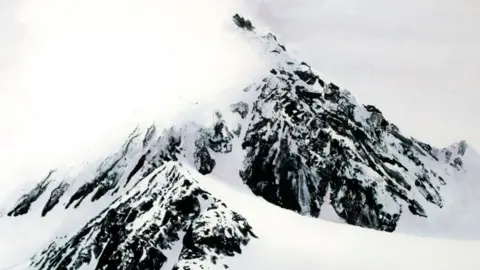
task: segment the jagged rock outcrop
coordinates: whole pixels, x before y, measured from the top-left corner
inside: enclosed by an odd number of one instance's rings
[[[461,170],[463,166],[463,163],[462,158],[465,154],[468,148],[468,146],[467,142],[462,140],[463,141],[461,141],[443,149],[434,149],[431,151],[434,156],[439,160],[443,161],[448,164],[457,169],[457,170]]]
[[[237,14],[236,13],[233,17],[233,19],[236,25],[241,28],[245,29],[249,31],[253,31],[255,29],[250,20],[248,20],[244,18]]]
[[[52,180],[52,176],[53,176],[55,172],[54,170],[49,172],[45,179],[44,179],[34,188],[28,193],[19,198],[19,199],[13,209],[6,215],[11,216],[17,216],[27,214],[30,209],[31,205],[43,194],[49,185]]]
[[[123,196],[113,203],[72,237],[68,238],[58,239],[32,259],[32,266],[38,269],[80,269],[85,266],[94,264],[95,269],[161,269],[168,261],[174,270],[203,269],[211,264],[220,264],[224,257],[241,253],[242,246],[247,244],[255,235],[246,220],[237,213],[232,211],[222,202],[200,187],[196,179],[177,163],[171,162],[165,164],[140,181]],[[175,245],[180,245],[179,254],[169,254]]]
[[[74,203],[74,207],[78,207],[81,203],[88,195],[93,194],[91,201],[97,200],[108,192],[114,189],[124,174],[131,160],[132,156],[136,154],[138,150],[134,146],[135,143],[139,144],[137,139],[140,135],[137,129],[129,137],[121,151],[106,159],[100,166],[97,171],[98,172],[97,177],[81,186],[72,196],[66,206],[67,208]]]
[[[68,188],[69,188],[70,184],[66,182],[61,182],[51,193],[49,198],[42,211],[41,215],[44,216],[51,210],[59,203],[60,199],[64,194]]]

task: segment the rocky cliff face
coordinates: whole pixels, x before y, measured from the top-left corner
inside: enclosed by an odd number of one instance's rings
[[[223,203],[201,188],[196,179],[190,175],[178,162],[167,162],[148,176],[135,183],[134,187],[120,197],[99,215],[86,224],[80,231],[68,238],[57,239],[32,259],[32,266],[38,269],[78,269],[93,264],[96,269],[160,269],[168,263],[171,269],[205,269],[210,265],[221,264],[224,257],[241,253],[241,247],[247,244],[254,235],[252,229],[244,218],[237,213],[232,211]]]
[[[268,58],[272,60],[271,72],[242,90],[245,98],[232,103],[229,110],[219,111],[212,116],[214,120],[209,125],[195,122],[160,128],[155,126],[135,130],[118,152],[106,158],[91,178],[79,186],[71,179],[61,179],[53,172],[32,191],[20,198],[16,206],[9,212],[9,216],[28,215],[31,204],[40,203],[39,197],[44,196],[41,215],[47,217],[51,211],[61,211],[65,208],[74,208],[87,203],[95,207],[95,202],[102,199],[110,205],[75,234],[57,239],[32,259],[32,266],[38,269],[79,269],[85,265],[94,265],[96,269],[160,269],[167,264],[175,265],[174,269],[199,269],[210,264],[219,264],[223,257],[235,255],[254,235],[247,221],[205,190],[200,185],[181,164],[188,164],[205,176],[215,171],[218,160],[230,155],[243,157],[243,166],[231,169],[232,178],[240,177],[253,193],[278,206],[309,216],[322,217],[322,206],[330,205],[338,216],[349,224],[391,232],[395,230],[400,219],[406,214],[429,218],[426,206],[443,207],[442,187],[449,184],[449,180],[454,172],[462,169],[462,158],[468,146],[465,141],[446,149],[438,149],[402,134],[398,128],[383,117],[382,113],[372,105],[360,105],[350,92],[322,78],[306,63],[290,57],[286,49],[273,34],[259,35],[250,22],[237,15],[233,20],[253,41],[263,44]]]

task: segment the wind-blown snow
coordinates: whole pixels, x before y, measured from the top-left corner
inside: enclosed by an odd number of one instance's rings
[[[8,68],[9,75],[0,82],[0,120],[2,127],[0,138],[0,162],[3,168],[0,172],[0,200],[20,182],[34,180],[52,167],[67,166],[95,158],[109,152],[140,122],[163,122],[183,108],[194,105],[198,101],[213,101],[240,82],[251,81],[262,66],[254,50],[235,34],[236,28],[230,24],[230,15],[243,7],[239,1],[200,0],[158,1],[154,0],[126,1],[101,0],[97,1],[24,0],[15,5],[7,5],[13,21],[19,24],[16,48],[15,60]],[[23,169],[25,164],[29,166],[28,170]]]

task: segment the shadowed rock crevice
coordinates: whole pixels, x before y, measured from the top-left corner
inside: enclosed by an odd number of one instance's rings
[[[61,198],[69,187],[71,185],[65,182],[61,182],[51,193],[49,198],[42,211],[41,215],[44,216],[58,204]]]

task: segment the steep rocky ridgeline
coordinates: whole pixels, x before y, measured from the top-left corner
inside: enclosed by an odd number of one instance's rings
[[[16,206],[9,212],[10,216],[27,215],[32,204],[41,204],[41,215],[47,218],[52,210],[67,208],[71,210],[88,203],[92,208],[99,199],[108,202],[108,208],[72,236],[57,239],[41,253],[37,254],[31,264],[38,269],[79,269],[84,265],[95,264],[97,269],[159,269],[173,260],[177,269],[192,269],[192,265],[216,264],[224,256],[231,256],[250,240],[252,233],[247,221],[231,210],[202,188],[196,180],[187,175],[181,164],[188,164],[204,175],[214,173],[220,159],[232,155],[243,159],[243,166],[230,168],[229,174],[249,187],[253,194],[263,197],[266,201],[301,214],[321,218],[323,206],[329,205],[339,217],[349,224],[391,232],[395,230],[400,219],[407,214],[428,218],[430,207],[443,208],[445,201],[441,187],[448,186],[453,173],[462,170],[463,157],[468,147],[465,141],[445,149],[439,149],[404,135],[394,124],[389,122],[375,106],[358,104],[350,92],[324,79],[306,63],[290,57],[287,50],[273,34],[259,35],[250,21],[236,15],[234,21],[251,41],[261,43],[268,59],[272,64],[270,72],[257,82],[246,82],[247,88],[239,87],[240,99],[211,115],[212,122],[194,121],[166,127],[154,126],[135,129],[118,152],[107,157],[90,177],[80,184],[71,179],[58,179],[52,184],[50,175],[33,190],[20,198]],[[181,250],[174,258],[169,255],[175,245],[181,245]],[[44,201],[37,200],[42,196],[47,196]]]
[[[32,259],[31,266],[37,269],[80,269],[91,264],[96,269],[160,269],[168,263],[174,270],[205,269],[209,265],[223,265],[229,267],[221,261],[226,257],[241,253],[241,248],[255,236],[247,221],[237,213],[232,211],[222,202],[200,187],[197,181],[178,162],[168,162],[144,178],[79,231],[72,236],[57,239]]]

